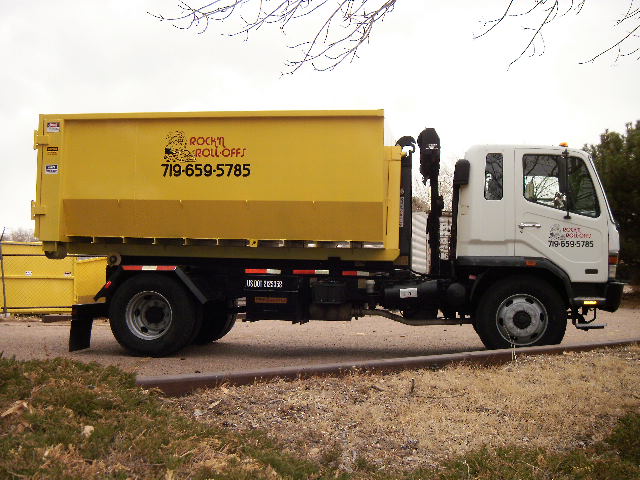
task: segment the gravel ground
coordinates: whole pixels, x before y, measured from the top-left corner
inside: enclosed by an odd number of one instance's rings
[[[192,346],[173,356],[158,359],[129,356],[116,342],[106,321],[95,321],[91,349],[72,353],[67,352],[69,323],[45,324],[35,321],[22,321],[10,320],[0,321],[0,352],[18,359],[49,358],[64,356],[87,362],[94,361],[115,366],[144,375],[221,372],[284,366],[292,366],[473,351],[484,348],[470,325],[415,327],[405,326],[383,318],[375,317],[346,322],[313,322],[303,325],[293,325],[287,322],[265,321],[254,323],[238,323],[228,335],[218,342],[205,346]],[[606,329],[583,332],[569,326],[563,343],[568,344],[622,340],[640,338],[640,304],[636,302],[612,314],[604,312],[599,313],[599,321],[609,323]]]

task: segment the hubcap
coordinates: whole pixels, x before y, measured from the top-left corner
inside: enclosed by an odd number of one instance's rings
[[[531,345],[540,339],[544,334],[548,326],[548,315],[545,307],[540,301],[531,295],[521,294],[517,294],[511,296],[502,302],[499,307],[497,312],[496,319],[497,327],[500,334],[505,340],[514,345],[521,346]]]
[[[133,296],[127,305],[125,315],[127,327],[135,336],[144,340],[153,340],[159,338],[164,335],[171,324],[172,320],[172,311],[169,303],[165,297],[158,292],[148,291],[140,292]]]

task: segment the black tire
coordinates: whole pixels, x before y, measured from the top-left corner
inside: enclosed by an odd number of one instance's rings
[[[237,315],[229,309],[235,306],[235,302],[214,302],[205,304],[204,309],[204,314],[201,326],[199,331],[195,336],[193,343],[197,345],[202,345],[211,343],[222,338],[231,330],[235,323]]]
[[[190,293],[176,280],[168,275],[152,273],[136,275],[125,282],[116,292],[111,300],[109,314],[111,328],[115,338],[123,347],[133,354],[157,357],[166,356],[179,350],[189,344],[199,330],[202,319],[200,308]]]
[[[525,276],[514,276],[503,279],[489,288],[484,294],[478,306],[474,323],[477,332],[484,345],[489,349],[559,344],[564,336],[567,323],[567,308],[559,294],[546,282],[535,277]]]

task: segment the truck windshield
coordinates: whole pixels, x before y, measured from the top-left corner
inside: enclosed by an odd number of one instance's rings
[[[600,215],[600,209],[594,185],[585,162],[581,158],[573,156],[569,157],[568,174],[568,192],[562,192],[560,186],[560,166],[561,156],[544,154],[524,154],[523,159],[523,194],[528,201],[561,210],[566,210],[568,201],[569,212],[596,218]]]

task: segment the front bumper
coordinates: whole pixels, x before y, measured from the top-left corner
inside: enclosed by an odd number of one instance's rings
[[[603,310],[610,312],[615,312],[619,307],[621,302],[624,284],[625,283],[614,281],[609,281],[605,287],[605,296],[606,300],[604,304],[598,307]]]
[[[596,284],[573,284],[573,295],[571,302],[571,307],[582,307],[599,309],[610,312],[616,311],[620,305],[622,297],[624,283],[613,280],[611,280],[606,283]]]

